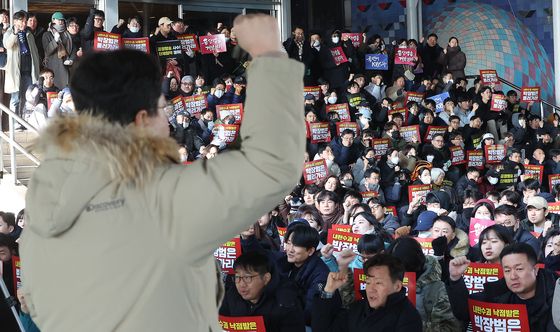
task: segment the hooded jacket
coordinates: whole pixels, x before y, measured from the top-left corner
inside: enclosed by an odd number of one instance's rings
[[[240,132],[243,142],[238,151],[229,151],[212,160],[195,162],[187,167],[178,164],[178,147],[173,139],[155,137],[142,128],[131,125],[125,127],[83,114],[78,116],[55,118],[41,135],[36,148],[44,151],[44,159],[33,175],[26,197],[26,227],[21,238],[21,250],[23,290],[33,319],[43,331],[218,331],[216,294],[218,284],[213,250],[248,226],[248,220],[256,220],[287,194],[300,177],[304,151],[304,123],[301,115],[303,66],[292,60],[262,57],[254,61],[249,72],[250,81],[243,127]],[[276,127],[261,126],[281,112],[283,116]]]

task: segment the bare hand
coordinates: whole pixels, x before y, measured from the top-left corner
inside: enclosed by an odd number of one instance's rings
[[[326,286],[325,284],[324,291],[327,292],[332,293],[338,289],[347,282],[347,273],[343,272],[330,272],[328,276]]]
[[[471,262],[464,256],[460,256],[450,261],[449,266],[449,270],[450,278],[452,281],[456,281],[460,279],[468,267]]]
[[[233,28],[237,37],[238,45],[249,53],[254,58],[269,53],[285,53],[282,45],[280,41],[280,34],[277,20],[272,16],[261,14],[251,14],[247,15],[240,15],[235,18]]]
[[[351,249],[345,249],[339,255],[337,260],[339,268],[340,271],[343,272],[347,271],[349,264],[355,259],[356,255]]]
[[[334,250],[334,248],[332,244],[327,244],[321,248],[321,256],[327,259],[331,258]]]
[[[125,24],[125,20],[121,18],[121,20],[120,18],[117,24],[117,27],[120,27]]]

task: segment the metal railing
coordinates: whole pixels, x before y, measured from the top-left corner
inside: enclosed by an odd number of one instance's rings
[[[14,184],[18,185],[17,170],[16,149],[30,160],[37,166],[40,164],[39,159],[17,142],[15,140],[16,123],[25,128],[30,132],[38,134],[38,130],[7,107],[0,103],[0,118],[2,113],[8,114],[9,118],[9,124],[8,135],[1,130],[0,131],[0,138],[8,143],[9,147],[10,161],[10,167],[11,173],[14,179]],[[0,177],[3,173],[5,168],[4,161],[4,152],[1,143],[0,146]]]

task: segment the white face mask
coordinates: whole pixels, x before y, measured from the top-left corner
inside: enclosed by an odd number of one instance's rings
[[[133,33],[138,33],[140,29],[139,27],[130,27],[129,30]]]
[[[320,46],[320,42],[317,40],[316,40],[312,43],[312,47],[318,47]]]
[[[224,91],[222,90],[216,90],[214,93],[214,94],[218,99],[222,97],[224,95]]]
[[[390,159],[391,163],[396,164],[394,165],[398,164],[399,160],[398,156],[396,157],[391,157]]]
[[[366,118],[362,116],[359,119],[361,124],[364,126],[369,123],[369,120]]]
[[[488,180],[490,184],[494,185],[498,183],[499,179],[497,178],[492,177],[488,177]]]
[[[431,163],[434,159],[434,156],[432,155],[427,155],[426,157],[427,161]]]
[[[336,44],[340,41],[340,38],[338,37],[332,37],[332,41],[335,45]]]
[[[337,100],[337,97],[334,97],[332,96],[327,98],[327,102],[330,104],[335,104]]]

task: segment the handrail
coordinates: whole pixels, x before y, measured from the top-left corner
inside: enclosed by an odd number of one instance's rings
[[[0,139],[4,140],[9,144],[10,162],[10,167],[14,180],[14,184],[18,185],[17,172],[16,149],[38,166],[40,163],[39,159],[29,152],[25,148],[15,141],[15,123],[17,123],[33,133],[38,133],[38,129],[23,119],[14,112],[4,105],[0,103],[0,116],[3,112],[9,115],[9,136],[0,130]],[[0,177],[1,179],[4,169],[4,163],[3,159],[4,153],[0,143]]]

